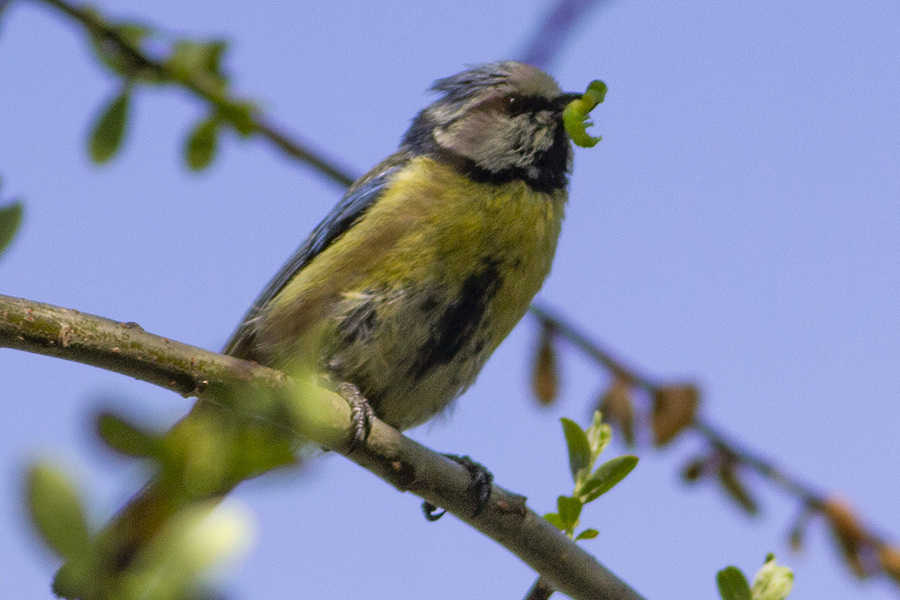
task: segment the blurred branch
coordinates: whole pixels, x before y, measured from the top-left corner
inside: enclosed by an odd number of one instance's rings
[[[315,406],[317,418],[314,423],[288,418],[297,412],[289,408],[277,413],[285,415],[280,425],[345,455],[350,408],[340,396],[302,385],[278,371],[183,344],[145,332],[134,323],[122,323],[68,309],[0,295],[0,346],[76,361],[137,378],[184,395],[217,402],[230,396],[221,392],[237,385],[259,386],[287,394],[285,402],[299,393],[322,401]],[[543,518],[527,508],[524,497],[494,486],[488,506],[473,519],[469,472],[461,465],[405,437],[395,429],[376,419],[367,442],[359,446],[348,458],[403,491],[410,491],[434,505],[440,506],[510,550],[542,575],[553,587],[577,599],[640,600],[640,596]]]
[[[548,345],[554,338],[563,338],[611,373],[612,384],[603,399],[604,417],[615,423],[618,414],[632,415],[630,389],[638,388],[650,399],[652,419],[650,426],[655,445],[662,446],[688,428],[705,440],[709,449],[707,454],[691,461],[683,472],[685,479],[692,482],[704,478],[716,478],[727,494],[750,514],[758,509],[739,474],[749,469],[796,499],[799,505],[798,515],[790,534],[790,544],[796,548],[801,545],[805,528],[813,515],[824,518],[849,568],[858,576],[885,575],[900,583],[900,549],[868,527],[846,502],[833,495],[822,494],[800,478],[783,470],[770,460],[733,440],[696,411],[699,393],[695,386],[663,384],[627,365],[573,324],[546,309],[533,306],[530,311],[540,322],[544,332],[541,344],[542,352],[546,353]],[[692,393],[692,397],[676,410],[675,424],[661,423],[671,412],[666,403],[677,404]],[[619,425],[631,426],[630,421]],[[622,401],[628,405],[623,411]]]
[[[534,32],[521,55],[520,61],[543,68],[549,67],[556,59],[576,27],[584,21],[589,11],[605,0],[558,0],[555,6],[539,25]]]
[[[142,51],[139,45],[119,28],[107,23],[95,12],[61,0],[35,0],[50,7],[78,23],[92,36],[112,46],[127,62],[133,70],[152,74],[160,81],[180,86],[216,109],[218,117],[229,122],[242,134],[256,134],[266,139],[290,157],[305,163],[338,184],[348,186],[355,180],[354,176],[305,142],[290,136],[255,110],[251,111],[245,110],[249,103],[231,98],[224,94],[218,82],[211,77],[204,77],[202,72],[194,72],[187,76],[183,71],[176,72],[169,63],[158,60]]]

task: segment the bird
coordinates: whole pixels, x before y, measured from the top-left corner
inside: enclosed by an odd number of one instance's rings
[[[396,151],[355,182],[341,200],[264,289],[226,345],[223,353],[285,370],[310,358],[335,382],[343,385],[344,395],[360,397],[380,419],[401,430],[417,426],[447,408],[474,380],[491,354],[522,317],[550,271],[563,218],[573,151],[561,117],[564,107],[581,94],[564,94],[552,76],[533,66],[512,60],[478,65],[435,82],[431,89],[441,96],[416,116]]]
[[[346,398],[353,407],[353,444],[364,441],[372,415],[400,430],[412,429],[442,412],[473,383],[489,357],[523,316],[551,270],[563,219],[574,150],[563,122],[563,109],[582,94],[562,92],[555,79],[537,67],[509,60],[471,66],[459,73],[436,81],[431,89],[438,97],[416,115],[395,152],[358,179],[261,292],[223,349],[225,354],[289,372],[313,364],[326,384]],[[125,540],[111,560],[126,567],[149,535],[159,528],[173,503],[152,482],[126,506],[107,529],[109,537]],[[208,408],[201,401],[179,425],[189,439],[191,420]]]

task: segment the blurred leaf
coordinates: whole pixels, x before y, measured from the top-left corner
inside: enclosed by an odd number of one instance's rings
[[[557,500],[558,508],[558,513],[566,531],[572,531],[577,524],[583,505],[579,499],[568,496],[559,496]]]
[[[652,427],[655,445],[661,446],[672,440],[676,435],[693,422],[699,401],[699,393],[696,387],[689,384],[663,386],[656,388],[653,395]]]
[[[94,595],[85,592],[86,577],[76,567],[77,563],[67,562],[61,566],[53,578],[52,587],[52,591],[58,598],[70,599],[89,598]]]
[[[135,46],[139,46],[150,33],[150,28],[143,24],[135,22],[122,22],[114,25],[115,31],[127,41]]]
[[[751,590],[752,600],[784,600],[789,594],[793,585],[793,574],[790,568],[777,565],[774,555],[770,554],[765,563],[755,575]]]
[[[836,498],[829,498],[822,506],[822,512],[828,521],[834,538],[848,565],[858,577],[866,577],[870,574],[862,560],[860,553],[862,549],[870,540],[852,508],[843,500]]]
[[[27,479],[27,499],[29,511],[32,521],[41,536],[51,549],[64,559],[72,560],[89,553],[91,538],[83,508],[75,487],[60,470],[45,463],[38,463],[30,469]]]
[[[295,461],[296,437],[269,421],[247,419],[244,411],[194,411],[191,418],[183,420],[165,434],[158,454],[161,465],[160,484],[171,493],[183,494],[187,498],[206,498],[219,494],[224,489],[229,489],[240,481],[259,474],[269,469]]]
[[[602,422],[603,415],[599,410],[594,412],[592,422],[585,432],[588,442],[592,459],[592,464],[603,452],[611,440],[612,434],[610,426]]]
[[[878,558],[882,568],[886,574],[892,578],[896,583],[900,583],[900,549],[894,546],[887,544],[881,544],[878,549]]]
[[[220,119],[229,122],[242,137],[250,136],[256,129],[256,124],[254,120],[254,114],[258,109],[252,102],[244,101],[236,101],[230,100],[217,108]]]
[[[90,35],[91,45],[96,55],[105,66],[115,74],[129,80],[138,78],[149,81],[159,80],[159,73],[149,68],[145,61],[135,52],[127,47],[131,46],[134,50],[140,51],[143,40],[150,34],[150,28],[145,25],[134,22],[112,23],[105,22],[103,18],[95,8],[84,8],[83,11],[91,17],[98,25],[107,27],[113,30],[114,34],[110,35],[93,28]],[[116,35],[125,43],[125,47],[116,40]]]
[[[579,496],[584,503],[591,502],[608,491],[622,480],[634,469],[638,462],[638,457],[631,455],[623,455],[605,462],[590,475],[578,491]]]
[[[220,121],[214,117],[210,117],[199,122],[189,135],[185,148],[185,159],[190,169],[197,171],[201,170],[209,166],[214,158],[218,143]]]
[[[789,542],[791,549],[795,552],[800,552],[803,548],[805,533],[806,528],[812,516],[819,512],[810,504],[806,504],[796,519],[789,533]]]
[[[592,465],[590,447],[586,434],[578,424],[567,418],[561,418],[568,450],[570,470],[574,481],[577,483],[581,473],[589,469]]]
[[[0,254],[2,254],[12,241],[22,221],[23,211],[23,206],[21,202],[13,202],[13,203],[0,207]]]
[[[559,382],[558,367],[553,337],[548,328],[543,328],[534,361],[532,380],[534,393],[540,404],[547,405],[552,404],[558,396]]]
[[[596,529],[588,528],[579,533],[573,540],[576,541],[596,538],[600,534]]]
[[[172,53],[166,62],[166,66],[181,80],[190,80],[200,77],[206,77],[213,85],[216,92],[220,94],[225,91],[227,80],[220,70],[221,57],[227,47],[227,43],[223,40],[218,40],[198,42],[189,40],[181,40],[176,43]]]
[[[110,448],[128,456],[143,458],[152,457],[158,454],[160,447],[161,437],[142,430],[118,416],[107,412],[97,415],[96,424],[98,435]]]
[[[121,147],[127,123],[130,100],[130,86],[126,85],[122,90],[101,112],[93,127],[89,142],[90,155],[93,161],[99,164],[105,164],[114,157]]]
[[[152,598],[156,600],[179,600],[194,597],[208,570],[215,566],[221,567],[223,562],[232,560],[246,551],[252,540],[252,516],[241,506],[233,502],[218,505],[218,500],[194,505],[181,511],[167,522],[165,526],[136,557],[129,569],[128,577],[121,580],[123,598]]]
[[[793,552],[800,552],[803,550],[805,534],[805,528],[801,527],[795,527],[791,529],[789,536],[789,546]]]
[[[268,423],[255,423],[249,426],[244,422],[237,423],[237,430],[234,436],[234,443],[230,446],[229,465],[231,477],[237,480],[241,480],[249,478],[277,467],[296,462],[296,437],[283,430]]]
[[[562,531],[566,529],[562,519],[558,513],[547,513],[542,517],[555,526],[558,529]]]
[[[751,592],[749,584],[745,576],[737,567],[730,566],[718,571],[716,579],[719,592],[722,600],[751,600]]]
[[[699,480],[705,473],[708,462],[707,457],[698,457],[688,462],[682,469],[682,477],[686,482],[693,483]]]
[[[634,423],[634,408],[631,396],[632,391],[631,384],[622,377],[616,377],[601,399],[599,404],[601,410],[609,422],[619,428],[627,445],[632,448],[635,440]]]
[[[718,478],[725,493],[750,515],[756,515],[759,511],[758,505],[751,495],[748,490],[739,477],[734,463],[728,461],[724,461],[720,463],[717,473]]]

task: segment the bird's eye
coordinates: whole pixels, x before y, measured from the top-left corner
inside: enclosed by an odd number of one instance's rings
[[[525,109],[525,104],[521,96],[515,95],[511,95],[507,97],[507,111],[512,115],[517,115],[522,113]]]

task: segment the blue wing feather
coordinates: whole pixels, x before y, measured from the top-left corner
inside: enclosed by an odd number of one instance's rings
[[[223,353],[243,358],[254,359],[252,349],[253,344],[254,322],[264,308],[288,283],[299,272],[317,256],[354,225],[370,206],[374,204],[387,186],[391,177],[406,163],[405,157],[394,156],[374,169],[356,183],[313,231],[307,239],[283,266],[259,296],[225,346]]]

